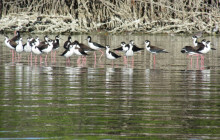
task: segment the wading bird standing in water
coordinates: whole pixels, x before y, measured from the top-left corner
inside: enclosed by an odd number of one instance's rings
[[[88,36],[87,38],[89,47],[94,50],[95,50],[99,50],[101,52],[101,56],[100,56],[99,60],[101,60],[101,58],[103,55],[103,51],[100,49],[105,49],[105,47],[95,42],[92,42],[92,40],[91,36]],[[96,52],[94,51],[95,61],[96,63]]]
[[[153,57],[154,64],[154,66],[156,62],[155,55],[159,53],[167,53],[169,52],[165,51],[166,50],[155,46],[150,45],[150,41],[148,40],[146,40],[145,43],[146,50],[153,54],[154,59]]]
[[[115,53],[111,51],[110,50],[110,46],[107,45],[106,48],[106,57],[111,60],[112,60],[112,67],[114,64],[113,60],[121,57],[122,56],[120,56]]]

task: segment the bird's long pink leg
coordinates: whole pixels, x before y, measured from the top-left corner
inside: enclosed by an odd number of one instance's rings
[[[53,60],[53,49],[51,52],[51,63]]]
[[[197,54],[197,68],[199,68],[199,54]]]
[[[156,63],[155,55],[153,56],[154,66]]]
[[[35,54],[35,66],[37,62],[37,56]]]
[[[16,57],[16,51],[14,51],[14,60],[15,62],[17,58]]]
[[[32,64],[32,51],[31,53],[31,66]]]
[[[40,56],[40,65],[42,63],[42,59],[43,59],[41,55]]]
[[[100,56],[99,60],[100,62],[102,55],[103,57],[103,51],[102,50],[98,50],[101,52],[101,56]]]
[[[45,60],[45,64],[47,61],[47,55],[46,53]]]
[[[12,62],[14,62],[14,50],[11,50],[12,56]]]
[[[54,56],[54,61],[56,64],[56,51],[55,49]]]
[[[192,69],[192,55],[191,57],[191,63],[190,64]]]
[[[86,56],[82,56],[83,64],[86,65]]]
[[[96,52],[94,50],[94,56],[96,62]]]
[[[77,62],[78,65],[82,64],[80,63],[81,59],[81,57],[78,57]]]
[[[28,56],[28,65],[30,61],[30,53]]]

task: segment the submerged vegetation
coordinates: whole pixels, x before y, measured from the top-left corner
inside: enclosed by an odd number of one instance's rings
[[[26,31],[39,33],[44,32],[62,33],[71,32],[82,32],[101,31],[105,31],[113,33],[130,32],[159,33],[180,33],[185,32],[190,33],[198,31],[202,31],[206,33],[211,33],[213,29],[219,26],[220,16],[220,0],[0,0],[0,6],[2,5],[0,13],[1,20],[0,21],[0,31],[11,31],[18,29],[22,31]]]

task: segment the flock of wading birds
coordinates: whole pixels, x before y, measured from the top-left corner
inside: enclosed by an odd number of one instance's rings
[[[32,64],[32,53],[35,54],[35,65],[37,62],[37,56],[40,56],[40,63],[42,63],[42,54],[46,54],[45,57],[45,64],[47,61],[48,53],[52,52],[51,53],[51,61],[56,55],[56,51],[60,46],[59,36],[56,36],[54,40],[49,39],[48,36],[44,36],[44,41],[39,41],[39,37],[33,38],[31,37],[27,38],[27,41],[24,45],[19,31],[16,31],[14,36],[10,40],[8,36],[5,36],[5,44],[11,51],[13,60],[21,61],[21,52],[31,53],[28,56],[28,63],[30,60]],[[86,57],[89,52],[94,52],[95,63],[96,61],[96,52],[98,49],[101,53],[100,60],[103,54],[102,48],[106,50],[106,58],[112,60],[112,65],[114,64],[113,60],[122,57],[117,54],[111,51],[110,50],[110,46],[107,45],[105,46],[95,42],[92,42],[91,36],[87,36],[88,46],[82,43],[79,43],[76,39],[73,43],[71,40],[71,36],[69,36],[67,40],[63,45],[65,51],[60,55],[66,57],[66,63],[70,65],[70,56],[75,55],[80,56],[76,63],[80,63],[82,56],[82,63],[86,63]],[[211,49],[216,50],[215,48],[211,48],[211,42],[204,39],[200,42],[197,41],[198,37],[196,36],[192,36],[194,46],[186,46],[180,50],[182,51],[180,52],[188,54],[188,58],[190,56],[197,55],[197,61],[200,55],[201,57],[201,64],[204,63],[204,58],[203,54],[208,53]],[[127,64],[129,59],[127,58],[132,57],[132,64],[134,61],[134,56],[133,58],[134,53],[144,50],[144,48],[140,48],[136,46],[132,40],[127,44],[122,41],[120,47],[112,50],[124,52],[124,63]],[[145,40],[145,46],[146,50],[153,54],[154,60],[155,65],[155,54],[162,53],[169,53],[161,48],[151,45],[149,40]],[[191,65],[192,63],[192,56],[191,58]],[[17,58],[15,57],[17,53]]]

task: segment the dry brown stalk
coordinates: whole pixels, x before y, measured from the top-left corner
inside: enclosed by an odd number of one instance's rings
[[[21,0],[17,1],[11,0],[0,0],[0,7],[2,2],[3,7],[0,12],[0,18],[2,12],[2,18],[0,21],[0,30],[9,30],[19,29],[24,31],[43,32],[57,32],[61,33],[68,32],[86,32],[104,30],[112,33],[125,32],[123,31],[137,32],[156,33],[171,32],[173,33],[186,32],[190,33],[198,31],[203,31],[207,33],[211,33],[212,29],[216,24],[220,24],[220,2],[216,1],[211,1],[211,3],[204,0],[198,0],[194,1],[190,0],[116,0],[40,0]]]

